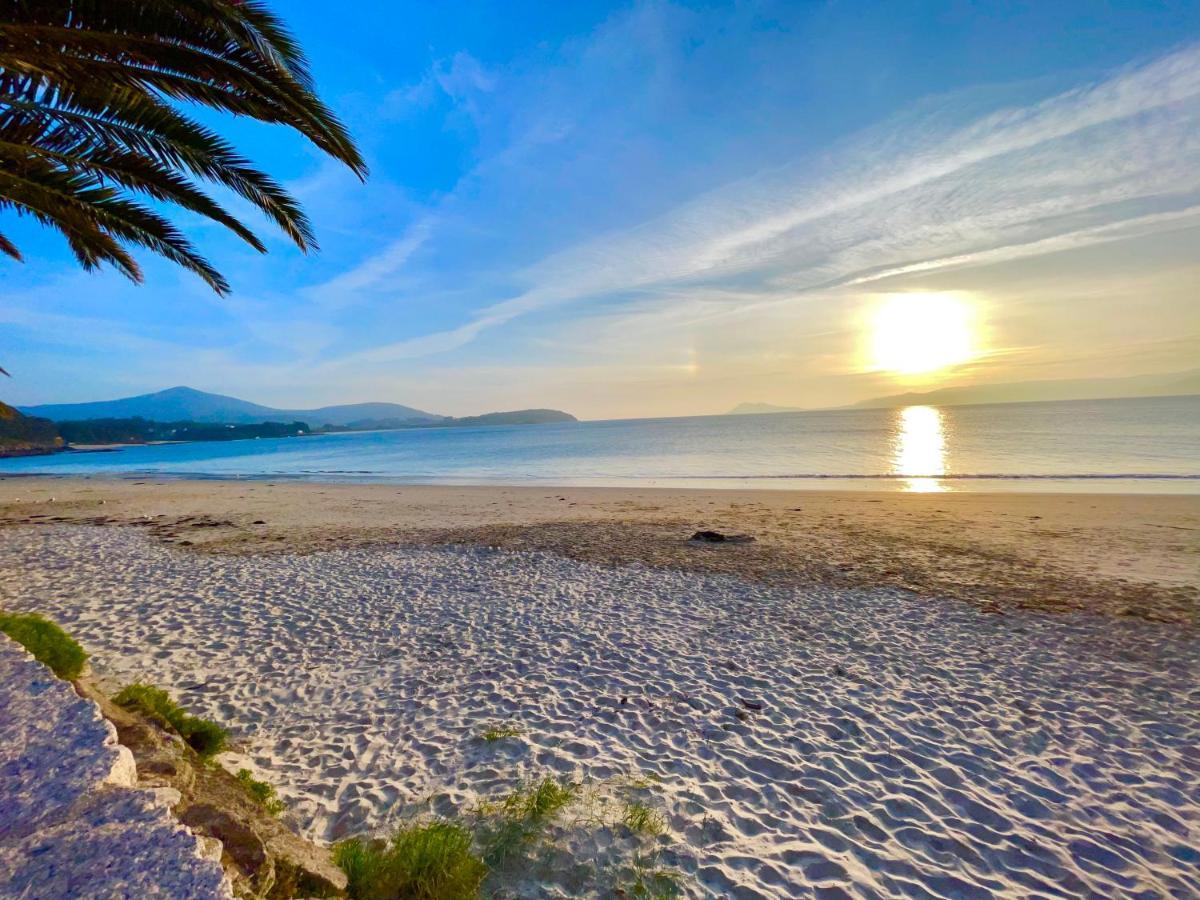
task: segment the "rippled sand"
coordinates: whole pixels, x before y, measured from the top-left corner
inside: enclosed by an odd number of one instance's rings
[[[549,773],[599,782],[638,774],[660,778],[650,796],[668,819],[660,857],[686,873],[685,890],[694,896],[972,896],[1200,895],[1200,646],[1193,631],[1149,623],[1026,613],[994,616],[961,602],[925,600],[894,590],[765,587],[724,576],[597,566],[546,555],[466,549],[358,549],[304,555],[220,557],[164,548],[127,529],[45,527],[6,530],[0,548],[0,605],[53,614],[92,651],[95,670],[116,684],[142,678],[169,687],[191,708],[231,723],[255,769],[277,783],[303,829],[322,840],[389,826],[419,799],[434,795],[439,810],[465,809],[524,778]],[[498,720],[519,723],[521,735],[488,744],[479,734]],[[609,844],[594,835],[573,849],[603,863]],[[573,892],[548,872],[545,891]]]

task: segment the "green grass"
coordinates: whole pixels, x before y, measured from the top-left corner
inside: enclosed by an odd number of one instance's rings
[[[334,848],[334,861],[347,875],[349,896],[354,900],[392,900],[397,897],[412,900],[466,900],[477,897],[480,885],[488,873],[487,865],[472,851],[473,835],[458,823],[440,821],[403,827],[388,841],[365,841],[357,838],[337,843]]]
[[[480,824],[478,831],[484,858],[489,866],[500,867],[506,866],[521,855],[522,851],[542,834],[546,825],[556,817],[578,794],[578,786],[569,783],[561,784],[549,776],[537,782],[523,786],[500,800],[482,803],[479,810]]]
[[[80,645],[55,623],[36,614],[15,614],[0,612],[0,630],[27,649],[35,658],[53,671],[60,679],[73,680],[80,675],[88,656]]]
[[[665,820],[662,814],[652,809],[645,804],[637,801],[625,801],[621,822],[635,834],[650,836],[656,836],[665,832]]]
[[[653,868],[653,859],[635,854],[632,866],[632,878],[620,886],[624,896],[641,900],[672,900],[682,895],[680,872],[663,868]]]
[[[500,806],[505,815],[538,824],[550,820],[573,799],[578,789],[574,784],[561,784],[549,776],[539,781],[515,791],[500,802]]]
[[[276,790],[271,784],[254,778],[251,771],[243,768],[238,771],[236,775],[237,780],[244,786],[249,795],[272,815],[278,815],[286,809],[286,804],[278,798]]]
[[[573,895],[593,886],[603,896],[620,896],[642,900],[672,900],[683,895],[684,874],[662,865],[652,840],[667,832],[665,815],[627,792],[645,787],[654,779],[632,786],[618,782],[616,797],[596,785],[542,777],[494,799],[481,801],[473,814],[462,818],[438,819],[401,828],[390,840],[349,839],[334,846],[334,861],[347,875],[350,900],[422,900],[512,896],[512,886],[552,873]],[[621,857],[597,869],[595,859],[573,859],[560,837],[572,841],[581,829],[616,829],[610,834]]]
[[[486,742],[490,743],[511,737],[515,737],[523,734],[523,729],[514,723],[505,723],[490,726],[481,733],[481,738]]]
[[[215,722],[189,715],[162,689],[147,684],[133,684],[126,687],[114,697],[114,703],[125,708],[139,711],[157,722],[171,727],[194,749],[201,758],[206,760],[225,750],[228,740],[228,734],[224,728]]]

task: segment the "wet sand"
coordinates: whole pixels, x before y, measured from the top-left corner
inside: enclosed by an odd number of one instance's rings
[[[9,478],[0,480],[0,527],[52,522],[134,526],[167,543],[213,554],[298,553],[361,547],[467,545],[543,551],[605,565],[637,564],[701,573],[728,574],[763,583],[898,587],[925,596],[952,597],[989,609],[1083,610],[1091,613],[1194,625],[1200,620],[1200,496],[979,493],[910,494],[855,492],[358,485],[291,482]],[[697,545],[687,540],[696,530],[752,535],[752,544]]]

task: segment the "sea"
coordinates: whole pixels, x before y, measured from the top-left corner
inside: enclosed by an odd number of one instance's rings
[[[1200,493],[1200,396],[949,406],[911,406],[894,409],[851,409],[751,415],[589,421],[542,425],[428,428],[233,441],[134,446],[106,452],[69,451],[47,456],[0,460],[0,476],[36,473],[67,476],[168,477],[447,484],[500,484],[945,491],[1033,490],[1079,492]]]

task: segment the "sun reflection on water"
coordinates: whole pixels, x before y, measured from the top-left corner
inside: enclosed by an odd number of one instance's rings
[[[945,454],[945,438],[942,413],[937,407],[923,406],[912,406],[896,410],[896,419],[893,425],[893,473],[904,478],[905,490],[915,492],[941,492],[949,489],[936,477],[946,475]]]

